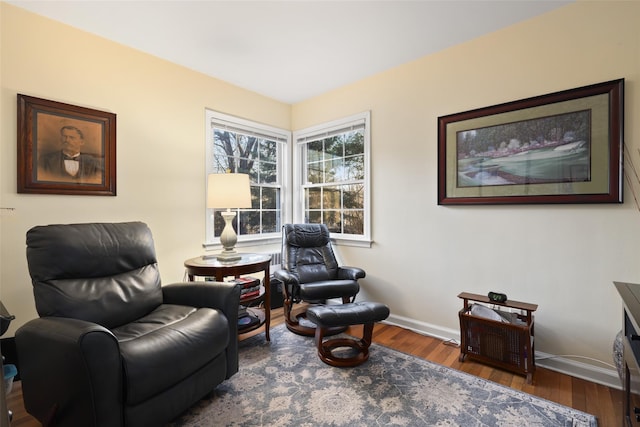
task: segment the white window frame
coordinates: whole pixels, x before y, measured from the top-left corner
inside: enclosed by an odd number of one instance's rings
[[[291,213],[290,195],[291,191],[290,180],[290,170],[291,132],[287,130],[262,124],[209,109],[205,109],[205,121],[206,125],[205,134],[205,152],[205,174],[204,181],[206,189],[207,176],[215,171],[211,168],[213,155],[214,126],[218,128],[224,128],[237,129],[252,134],[272,138],[283,143],[280,153],[279,164],[281,224],[290,223]],[[239,235],[236,247],[263,245],[281,243],[281,229],[273,233],[267,233],[259,235]],[[208,250],[216,250],[222,248],[219,237],[214,237],[213,209],[206,207],[206,190],[204,196],[205,200],[205,241],[202,246]]]
[[[371,151],[370,134],[370,110],[362,113],[292,132],[294,144],[293,163],[294,168],[293,179],[293,214],[294,222],[300,223],[304,222],[304,190],[303,183],[305,171],[304,144],[308,142],[326,137],[337,131],[346,130],[353,126],[364,124],[364,202],[364,229],[362,235],[345,234],[332,232],[331,237],[336,244],[353,246],[370,247],[372,242],[371,237],[371,220],[370,201],[371,197],[370,174],[370,155]]]

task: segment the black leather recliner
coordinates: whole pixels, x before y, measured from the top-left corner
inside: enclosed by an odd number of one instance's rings
[[[282,238],[282,269],[274,271],[274,276],[282,281],[283,285],[285,323],[288,329],[300,335],[311,336],[315,335],[315,326],[311,321],[303,322],[306,317],[306,310],[302,309],[293,315],[293,304],[304,301],[311,303],[325,303],[327,299],[341,298],[343,303],[353,302],[359,290],[358,279],[365,278],[365,272],[362,268],[339,266],[335,257],[330,240],[330,232],[325,224],[284,224]],[[344,331],[346,327],[328,328],[326,335],[334,334]]]
[[[237,322],[240,288],[233,284],[215,282],[174,284],[162,286],[151,232],[145,224],[138,222],[36,226],[27,232],[27,259],[39,318],[28,322],[17,330],[15,335],[25,408],[32,415],[46,425],[77,426],[161,426],[179,415],[238,370]]]

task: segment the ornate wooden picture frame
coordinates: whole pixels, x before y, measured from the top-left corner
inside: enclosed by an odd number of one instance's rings
[[[17,193],[30,193],[76,195],[93,195],[116,196],[116,114],[18,94],[17,98],[18,118],[17,139],[18,146]]]
[[[438,117],[438,205],[542,203],[622,203],[623,187],[622,183],[624,92],[624,78],[446,116]]]

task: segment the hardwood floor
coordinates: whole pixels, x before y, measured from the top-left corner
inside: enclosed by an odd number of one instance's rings
[[[472,361],[458,362],[459,349],[441,340],[425,336],[393,325],[377,324],[374,329],[373,341],[382,345],[493,381],[509,387],[595,415],[598,420],[599,427],[622,427],[622,391],[538,367],[534,376],[533,384],[527,384],[524,377],[477,363]],[[13,412],[12,427],[37,427],[41,424],[25,412],[22,401],[21,382],[15,382],[6,404]],[[284,322],[282,309],[272,310],[272,327]],[[361,327],[351,327],[348,332],[356,336],[362,336]],[[243,335],[241,339],[262,332],[258,331]]]

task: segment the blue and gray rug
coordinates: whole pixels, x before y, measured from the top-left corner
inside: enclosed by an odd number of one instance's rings
[[[326,365],[317,358],[313,338],[296,336],[281,325],[271,330],[271,343],[266,343],[262,334],[240,342],[240,371],[229,380],[217,387],[216,391],[190,409],[170,426],[184,427],[227,426],[293,426],[297,427],[350,426],[455,426],[468,427],[529,426],[596,427],[597,422],[594,416],[455,370],[375,344],[370,348],[370,360],[357,368],[337,368]]]

